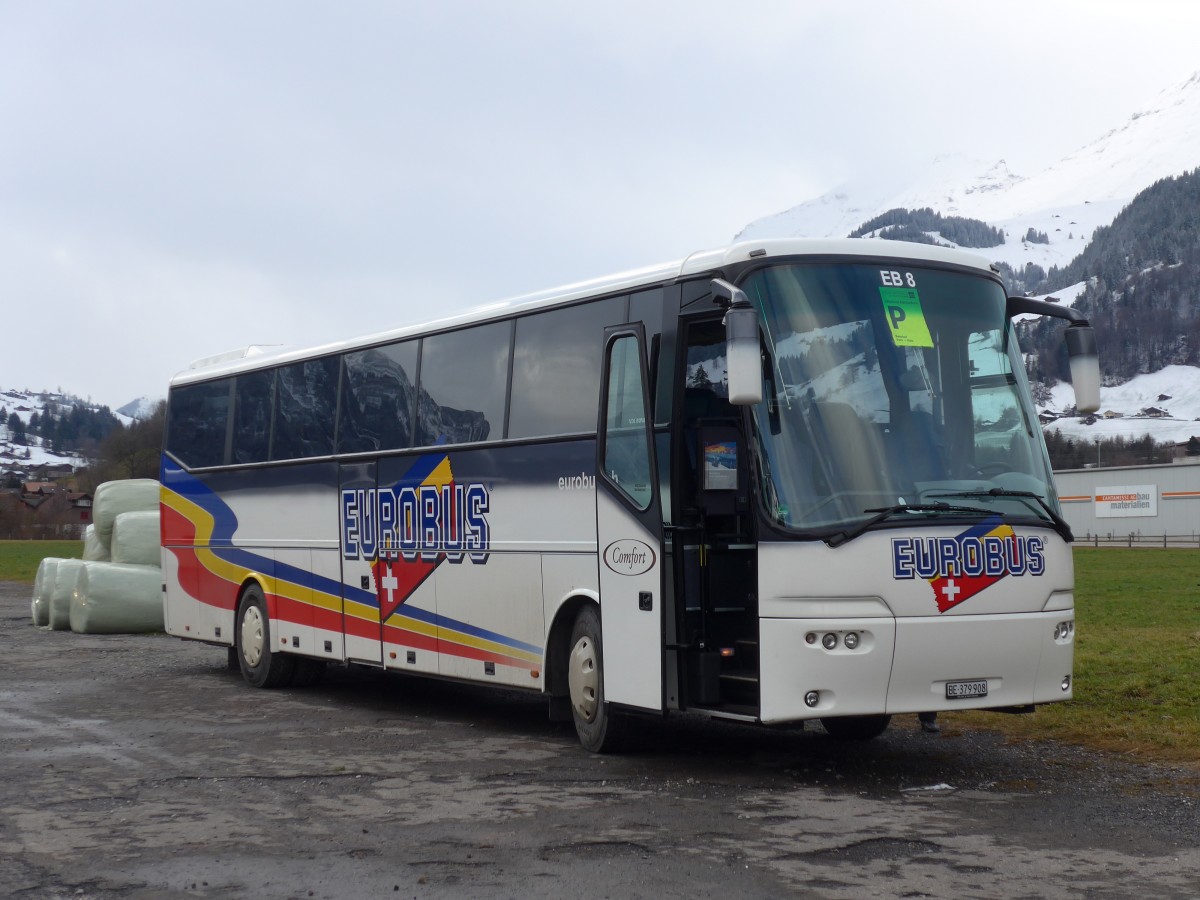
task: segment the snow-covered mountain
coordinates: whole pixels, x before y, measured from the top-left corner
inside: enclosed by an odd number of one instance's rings
[[[1120,437],[1132,440],[1149,433],[1156,441],[1180,443],[1185,442],[1193,435],[1200,436],[1200,369],[1189,366],[1168,366],[1158,371],[1136,377],[1120,385],[1101,389],[1101,411],[1090,424],[1077,418],[1058,419],[1050,426],[1071,437],[1090,440]],[[1047,408],[1062,410],[1075,404],[1071,385],[1059,384],[1052,389],[1052,398]],[[1160,411],[1151,417],[1144,412],[1152,409]]]
[[[1029,262],[1045,268],[1065,266],[1083,251],[1097,227],[1107,226],[1136,195],[1158,180],[1200,168],[1200,71],[1185,82],[1164,91],[1128,121],[1039,173],[1023,177],[1010,171],[1004,161],[989,162],[952,155],[938,157],[904,183],[882,183],[875,176],[853,180],[824,195],[748,224],[737,236],[737,240],[772,237],[843,237],[889,209],[932,209],[937,213],[981,220],[1006,233],[1003,245],[971,250],[1020,270]],[[1101,390],[1101,409],[1117,415],[1088,423],[1061,418],[1047,427],[1085,438],[1139,437],[1149,432],[1158,441],[1183,441],[1200,432],[1200,368],[1171,366]],[[1044,408],[1059,413],[1074,404],[1070,385],[1058,385]],[[1072,304],[1083,288],[1082,284],[1054,293],[1059,300]],[[1140,414],[1149,407],[1166,408],[1170,417],[1148,419]],[[1048,244],[1023,240],[1030,228],[1049,237]],[[935,234],[942,243],[954,243]]]
[[[115,414],[122,419],[123,425],[135,420],[147,419],[153,414],[158,405],[164,399],[161,397],[141,396],[115,410]]]
[[[916,209],[929,207],[942,214],[980,219],[1006,232],[1005,244],[976,252],[1020,268],[1030,261],[1045,268],[1070,262],[1082,250],[1096,227],[1108,224],[1139,191],[1160,179],[1200,167],[1200,71],[1185,82],[1163,92],[1130,120],[1042,171],[1026,177],[1012,173],[1003,160],[991,163],[958,155],[939,156],[903,184],[881,182],[874,176],[853,180],[820,197],[750,223],[737,235],[738,239],[773,237],[842,237],[878,214],[894,208]],[[1030,243],[1021,239],[1031,227],[1050,236],[1049,244]]]
[[[86,461],[75,452],[55,452],[46,447],[42,438],[36,435],[27,435],[22,438],[14,433],[9,423],[13,416],[20,421],[22,429],[27,428],[35,414],[40,418],[44,416],[48,404],[53,404],[61,409],[82,401],[76,398],[56,393],[0,388],[0,407],[6,414],[0,422],[0,475],[13,470],[24,470],[43,465],[69,464],[75,466],[86,465]]]

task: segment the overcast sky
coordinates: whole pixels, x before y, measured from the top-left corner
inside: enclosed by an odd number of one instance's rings
[[[1189,0],[1078,0],[670,2],[250,2],[246,0],[69,2],[0,0],[0,387],[65,390],[115,407],[143,394],[164,395],[169,378],[193,359],[252,343],[306,345],[368,333],[488,302],[721,246],[751,220],[786,209],[863,173],[897,172],[948,151],[1007,162],[1015,173],[1030,175],[1105,133],[1200,69],[1200,4]]]

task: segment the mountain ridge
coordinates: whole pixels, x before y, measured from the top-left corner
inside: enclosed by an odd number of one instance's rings
[[[877,175],[868,175],[846,182],[823,195],[748,223],[736,236],[737,241],[765,237],[843,237],[886,210],[930,208],[943,215],[978,219],[1007,233],[1006,242],[983,253],[991,259],[1022,269],[1029,261],[1046,269],[1066,266],[1083,250],[1096,227],[1108,224],[1142,190],[1160,179],[1185,173],[1200,165],[1200,70],[1182,83],[1164,90],[1126,122],[1030,177],[1012,173],[1003,159],[989,162],[955,153],[938,155],[897,189],[895,179],[884,181]],[[1048,244],[1030,244],[1021,239],[1030,227],[1051,237]]]

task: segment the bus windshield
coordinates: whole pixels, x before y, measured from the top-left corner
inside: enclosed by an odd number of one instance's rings
[[[780,525],[803,531],[843,530],[894,506],[931,516],[945,503],[946,515],[1002,516],[1049,523],[1058,517],[1057,497],[1001,285],[986,277],[931,267],[826,263],[774,265],[753,271],[741,286],[761,314],[769,362],[764,367],[764,401],[754,408],[755,439],[765,511]]]

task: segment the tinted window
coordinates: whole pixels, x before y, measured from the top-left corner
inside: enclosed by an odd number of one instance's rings
[[[644,323],[646,335],[648,339],[662,331],[662,323],[663,291],[660,287],[652,290],[633,294],[630,299],[629,322],[635,322],[640,321]]]
[[[671,404],[671,367],[669,359],[664,367],[661,357],[663,352],[662,342],[664,291],[661,287],[631,295],[628,322],[644,322],[648,345],[650,368],[650,394],[652,405],[651,413],[657,425],[669,424]]]
[[[338,434],[338,453],[353,453],[404,448],[410,446],[413,436],[412,423],[418,343],[411,341],[344,355],[344,370]]]
[[[595,431],[596,425],[604,326],[620,323],[623,317],[623,297],[524,317],[517,320],[513,357],[512,392],[507,436],[513,438]]]
[[[232,463],[250,463],[268,460],[272,415],[272,398],[275,379],[274,370],[237,375],[235,389],[234,424],[232,443]]]
[[[612,343],[605,416],[604,453],[604,469],[607,476],[641,509],[647,508],[652,497],[650,453],[647,441],[646,418],[639,343],[634,336],[621,336]]]
[[[167,440],[167,449],[179,460],[188,467],[224,465],[231,379],[176,388],[171,391]]]
[[[336,408],[336,392],[338,372],[338,357],[327,357],[279,368],[271,459],[288,459],[330,455],[333,450],[333,437]]]
[[[425,338],[423,344],[418,401],[418,444],[425,445],[478,441],[502,438],[506,393],[511,327],[510,322],[499,322]]]

